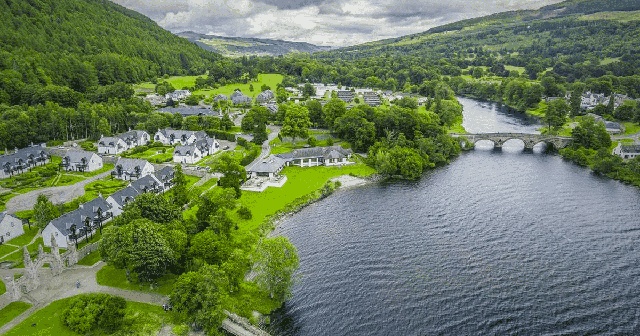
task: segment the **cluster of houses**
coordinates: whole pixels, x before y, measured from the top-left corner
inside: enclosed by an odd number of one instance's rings
[[[593,110],[597,105],[608,105],[611,98],[613,98],[614,102],[614,108],[617,108],[622,105],[626,100],[635,100],[627,95],[614,93],[609,96],[599,93],[594,93],[587,91],[582,94],[581,99],[581,104],[580,106],[583,111]],[[562,97],[546,97],[544,100],[548,102],[559,99],[562,99]],[[572,95],[569,92],[564,98],[568,103]],[[634,99],[639,102],[640,102],[640,99]]]
[[[59,247],[66,248],[75,241],[81,241],[97,230],[114,217],[121,214],[125,205],[133,200],[139,195],[145,193],[162,193],[171,188],[174,175],[173,167],[165,167],[158,171],[148,162],[144,163],[139,160],[121,158],[116,166],[120,168],[119,172],[114,174],[114,177],[126,179],[136,175],[136,180],[132,180],[127,187],[116,192],[105,199],[101,196],[81,205],[77,209],[52,220],[44,229],[42,233],[44,240],[45,246],[52,246],[51,236]]]
[[[173,92],[168,93],[163,96],[154,94],[145,96],[144,100],[148,101],[152,106],[162,106],[167,104],[169,100],[176,102],[182,101],[193,94],[188,90],[176,90]]]
[[[147,132],[139,130],[134,130],[111,137],[107,137],[101,136],[98,142],[98,153],[103,154],[107,154],[118,155],[125,151],[139,146],[146,145],[150,140],[150,136]]]
[[[11,153],[7,150],[5,150],[5,154],[0,157],[0,179],[7,178],[17,174],[20,174],[29,169],[36,166],[43,165],[50,162],[50,157],[42,146],[33,146],[21,149],[16,149]]]
[[[209,137],[205,131],[187,131],[181,130],[161,129],[155,135],[153,140],[161,142],[166,145],[177,145],[174,150],[173,155],[173,162],[189,164],[194,164],[207,156],[212,155],[220,150],[220,143],[214,138]]]

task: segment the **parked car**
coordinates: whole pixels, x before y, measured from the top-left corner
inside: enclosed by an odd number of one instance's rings
[[[229,148],[229,146],[225,146],[224,145],[223,150],[228,150]]]

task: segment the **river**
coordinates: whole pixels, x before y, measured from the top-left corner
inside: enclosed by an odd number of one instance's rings
[[[272,315],[272,334],[277,335],[566,335],[600,334],[605,335],[640,334],[640,193],[638,189],[601,177],[551,154],[545,154],[541,145],[526,153],[520,140],[511,140],[500,150],[493,150],[491,143],[479,143],[475,150],[463,154],[448,165],[426,174],[418,181],[378,183],[339,191],[330,197],[305,209],[282,223],[278,231],[289,238],[298,249],[302,279],[293,289],[293,297]],[[469,132],[535,132],[539,124],[494,104],[459,98],[464,107],[464,125]]]

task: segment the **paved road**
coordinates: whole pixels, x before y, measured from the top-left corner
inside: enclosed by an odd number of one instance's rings
[[[53,187],[46,188],[35,190],[13,197],[7,202],[6,207],[8,213],[14,213],[18,211],[32,210],[38,196],[38,195],[42,194],[46,195],[53,204],[65,203],[85,194],[84,186],[90,183],[110,175],[112,170],[108,171],[86,179],[75,184],[67,186]]]
[[[627,139],[633,139],[635,144],[640,144],[640,138],[639,140],[640,134],[640,132],[636,133],[627,135],[617,135],[612,137],[612,140]]]
[[[280,131],[281,128],[278,126],[268,126],[269,127],[267,128],[271,130],[271,132],[272,133],[268,134],[268,139],[263,142],[262,147],[261,153],[253,162],[246,166],[246,170],[248,171],[255,165],[260,162],[270,154],[271,146],[269,145],[270,141],[274,140],[278,135]]]
[[[102,268],[106,263],[100,262],[92,267],[77,265],[65,271],[62,275],[54,277],[48,284],[44,284],[39,288],[23,296],[24,301],[30,301],[33,305],[30,309],[13,320],[0,328],[0,334],[3,334],[24,320],[37,310],[46,306],[53,301],[85,293],[99,292],[112,294],[120,296],[127,300],[157,305],[161,305],[168,301],[168,297],[162,295],[131,291],[122,289],[98,285],[96,278],[96,272]],[[76,288],[76,280],[81,282],[80,288]]]

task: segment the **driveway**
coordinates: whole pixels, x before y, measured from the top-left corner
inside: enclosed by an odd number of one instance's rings
[[[39,195],[42,194],[46,195],[53,204],[65,203],[85,194],[85,190],[84,189],[85,185],[110,175],[110,174],[113,169],[108,171],[86,179],[75,184],[67,186],[54,187],[50,187],[31,191],[24,194],[18,195],[10,199],[6,204],[7,213],[14,213],[18,211],[32,210]]]
[[[260,162],[270,154],[271,146],[269,145],[270,141],[274,140],[278,135],[280,131],[281,127],[279,126],[268,126],[267,128],[271,130],[271,133],[268,134],[268,139],[264,141],[262,145],[262,149],[260,154],[253,162],[246,166],[246,170],[249,171],[255,165]]]

